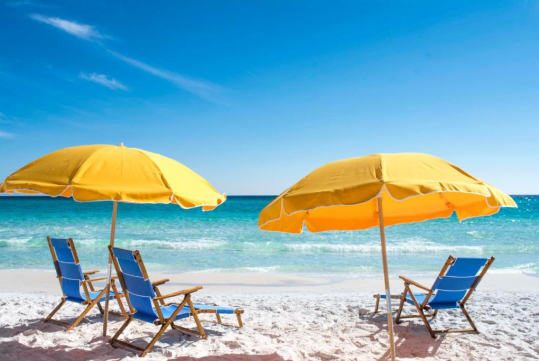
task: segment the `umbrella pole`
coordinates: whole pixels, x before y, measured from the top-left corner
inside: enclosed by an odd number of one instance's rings
[[[389,275],[387,261],[387,257],[385,239],[385,231],[383,210],[382,203],[382,198],[380,195],[377,200],[378,200],[379,226],[380,231],[381,245],[383,264],[384,277],[386,298],[386,303],[387,315],[389,334],[390,348],[391,358],[392,361],[396,360],[396,352],[394,340],[393,320],[392,316],[391,303],[391,297],[389,281]]]
[[[108,268],[108,275],[107,280],[105,306],[103,326],[103,336],[106,336],[107,332],[107,326],[109,311],[110,287],[111,282],[112,264],[112,258],[109,253]],[[117,213],[117,209],[118,203],[114,200],[113,205],[112,221],[111,228],[110,245],[114,247],[115,233]]]

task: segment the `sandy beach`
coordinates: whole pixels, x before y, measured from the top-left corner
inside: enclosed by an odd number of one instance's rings
[[[384,360],[388,358],[386,319],[384,313],[374,314],[372,293],[381,291],[381,281],[374,279],[337,279],[269,273],[263,274],[198,273],[166,274],[151,273],[152,279],[169,278],[170,282],[162,290],[168,293],[198,284],[205,288],[192,296],[196,302],[209,302],[243,308],[245,328],[237,329],[214,324],[211,315],[202,316],[209,339],[205,340],[168,330],[148,356],[147,360],[265,360]],[[539,358],[539,325],[532,321],[539,317],[539,308],[534,304],[539,294],[539,278],[522,275],[491,274],[487,276],[468,304],[469,311],[482,334],[453,334],[431,339],[420,321],[403,322],[395,327],[398,357],[402,359],[433,360],[531,360]],[[68,332],[55,325],[46,324],[41,321],[59,301],[60,291],[53,272],[35,271],[7,271],[0,271],[0,360],[128,360],[137,358],[131,351],[113,348],[101,334],[102,325],[100,313],[94,309],[75,330]],[[135,322],[128,329],[124,336],[141,346],[156,332],[156,326]],[[465,320],[459,311],[441,311],[433,323],[434,327],[465,326]],[[59,317],[69,320],[81,312],[81,306],[69,305],[60,312]],[[118,329],[122,322],[118,317],[111,317],[109,335]],[[397,278],[392,278],[392,293],[402,293],[402,285]],[[194,328],[193,320],[186,320],[183,325]],[[430,284],[432,277],[417,280]]]

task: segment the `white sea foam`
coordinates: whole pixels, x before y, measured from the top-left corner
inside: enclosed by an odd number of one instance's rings
[[[94,245],[98,243],[103,243],[103,242],[107,243],[109,242],[108,240],[104,241],[102,241],[95,239],[79,239],[75,240],[75,242],[76,245],[82,244],[83,245]]]
[[[481,231],[473,230],[475,231],[469,231],[465,233],[475,238],[483,238],[485,232]]]
[[[181,250],[196,250],[213,249],[221,247],[227,244],[229,242],[223,241],[206,240],[194,241],[173,241],[151,240],[135,240],[131,241],[124,241],[119,243],[126,245],[130,247],[137,246],[148,246],[160,248],[176,249]]]
[[[481,246],[459,246],[440,244],[428,241],[410,240],[412,241],[401,241],[397,243],[388,243],[386,247],[388,253],[436,253],[443,252],[464,251],[476,253],[482,253],[483,250]],[[311,251],[328,252],[357,253],[379,253],[381,249],[380,243],[354,244],[342,244],[316,243],[306,244],[290,244],[284,245],[288,248],[295,251],[307,252]]]
[[[244,272],[263,273],[267,273],[271,272],[276,271],[281,267],[279,266],[270,266],[266,267],[248,267],[226,268],[218,268],[201,270],[197,271],[192,271],[196,273],[200,273],[229,272]]]
[[[490,270],[489,273],[498,274],[536,274],[537,272],[537,268],[535,264],[536,263],[525,263],[527,264],[522,264],[510,267],[501,268],[495,269]]]
[[[9,245],[20,245],[25,244],[31,240],[33,238],[11,238],[7,239],[0,239],[0,244],[3,243],[5,243]]]

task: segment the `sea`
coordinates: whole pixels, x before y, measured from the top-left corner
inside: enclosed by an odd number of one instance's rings
[[[335,277],[379,277],[382,272],[379,232],[377,228],[359,231],[289,234],[260,231],[257,226],[258,214],[275,197],[267,196],[229,196],[228,200],[214,211],[204,212],[199,208],[187,210],[175,205],[119,204],[115,246],[140,251],[149,271],[164,272],[222,272],[281,273]],[[437,273],[449,255],[460,257],[496,257],[491,273],[539,275],[539,196],[513,196],[519,208],[503,208],[497,215],[470,219],[459,223],[457,216],[412,224],[397,225],[386,228],[388,258],[390,275],[424,275]],[[20,197],[0,197],[0,269],[54,270],[46,238],[73,238],[83,269],[106,269],[112,210],[112,202],[98,202],[80,203],[67,198]]]

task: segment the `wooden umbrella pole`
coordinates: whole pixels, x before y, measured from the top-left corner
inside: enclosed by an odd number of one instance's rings
[[[391,306],[391,297],[389,281],[389,275],[387,261],[387,256],[385,240],[385,234],[384,219],[382,203],[382,199],[381,195],[377,199],[378,203],[379,225],[381,241],[381,247],[383,262],[384,280],[385,284],[386,302],[387,315],[390,346],[391,360],[394,361],[396,360],[396,352],[394,340],[394,334],[392,313]]]
[[[109,311],[110,288],[112,272],[112,258],[109,253],[108,268],[108,272],[106,290],[105,309],[104,313],[103,330],[103,336],[106,336],[107,332],[107,326]],[[111,227],[110,246],[114,246],[117,211],[118,204],[116,200],[113,204],[112,222]]]

